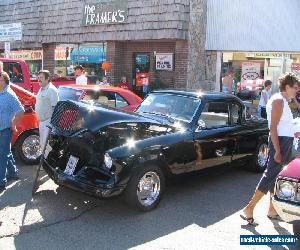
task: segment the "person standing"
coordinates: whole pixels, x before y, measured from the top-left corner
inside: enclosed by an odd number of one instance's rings
[[[250,224],[254,225],[253,213],[254,209],[261,198],[270,191],[270,202],[267,217],[270,219],[280,219],[274,208],[272,202],[273,192],[276,178],[283,166],[291,160],[294,136],[293,117],[288,101],[294,98],[298,90],[299,80],[295,74],[291,73],[286,73],[279,78],[279,86],[280,92],[272,96],[266,105],[266,109],[268,124],[270,130],[269,147],[269,158],[266,169],[257,186],[253,196],[247,205],[243,209],[240,217],[245,220]]]
[[[50,82],[51,75],[48,70],[41,70],[38,74],[38,79],[40,87],[41,87],[36,97],[36,102],[35,109],[39,122],[40,148],[42,152],[45,146],[46,146],[46,142],[49,131],[48,125],[49,125],[52,114],[57,103],[59,99],[58,95],[58,91],[56,87]]]
[[[77,65],[76,67],[75,65],[74,71],[75,69],[76,81],[76,85],[87,85],[88,80],[87,79],[87,78],[84,73],[84,67],[81,65]]]
[[[11,145],[12,133],[17,131],[16,125],[20,119],[24,112],[24,109],[13,90],[9,87],[10,79],[6,72],[2,71],[3,67],[3,63],[0,63],[0,101],[0,192],[6,191],[6,186],[7,180],[14,180],[19,179],[19,174],[11,149]]]
[[[271,96],[271,92],[272,82],[270,80],[266,80],[264,84],[264,89],[262,90],[260,99],[258,107],[258,114],[260,118],[264,118],[267,119],[266,107],[267,103]]]
[[[222,80],[222,92],[228,94],[232,94],[233,77],[233,71],[229,71],[229,72]]]
[[[122,76],[121,79],[120,83],[119,83],[115,86],[122,88],[130,90],[132,90],[132,88],[131,84],[127,82],[126,76]]]
[[[103,80],[96,85],[103,86],[111,86],[111,85],[108,81],[108,80],[106,76],[103,76],[102,79]]]

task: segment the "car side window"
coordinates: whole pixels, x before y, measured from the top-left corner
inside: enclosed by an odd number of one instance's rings
[[[231,122],[232,120],[231,124],[233,125],[236,125],[241,123],[241,106],[239,104],[233,103],[231,106]]]
[[[207,103],[206,103],[204,108],[200,116],[198,121],[198,125],[202,127],[203,129],[207,129],[218,128],[228,126],[230,125],[229,106],[229,104],[225,102],[209,102]]]
[[[122,108],[128,106],[128,104],[126,100],[121,96],[119,94],[115,93],[116,101],[116,108]]]
[[[15,83],[23,83],[24,81],[23,73],[22,72],[21,65],[19,63],[11,62],[4,62],[3,65],[3,70],[8,74],[10,78],[10,82]]]

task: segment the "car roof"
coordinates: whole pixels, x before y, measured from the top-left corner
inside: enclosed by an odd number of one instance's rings
[[[169,94],[182,95],[190,97],[203,99],[212,100],[235,100],[241,102],[241,100],[235,96],[233,95],[227,94],[220,92],[203,92],[199,90],[181,89],[166,89],[164,90],[157,90],[152,92],[154,93]]]
[[[102,90],[114,92],[122,93],[127,93],[129,92],[133,94],[131,91],[123,88],[111,86],[101,86],[93,84],[81,85],[72,84],[68,84],[66,85],[62,85],[58,87],[61,88],[71,88],[79,90]]]

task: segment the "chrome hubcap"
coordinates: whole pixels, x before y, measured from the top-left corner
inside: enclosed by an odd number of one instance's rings
[[[160,179],[157,173],[153,172],[147,172],[140,180],[138,185],[137,192],[138,199],[140,203],[144,206],[149,206],[153,204],[157,199],[159,197],[160,191]]]
[[[267,164],[268,158],[268,150],[269,152],[267,144],[262,144],[259,149],[258,154],[258,163],[259,167],[263,168]]]
[[[37,135],[29,135],[24,141],[22,145],[22,150],[23,154],[26,158],[30,160],[34,160],[38,159],[41,155],[39,140],[39,136]]]

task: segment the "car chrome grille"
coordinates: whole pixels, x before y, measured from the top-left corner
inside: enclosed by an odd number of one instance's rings
[[[51,119],[51,123],[55,130],[62,134],[67,135],[68,135],[72,134],[76,132],[81,128],[79,125],[81,118],[82,118],[80,112],[79,108],[73,103],[69,101],[60,101],[56,106]]]

